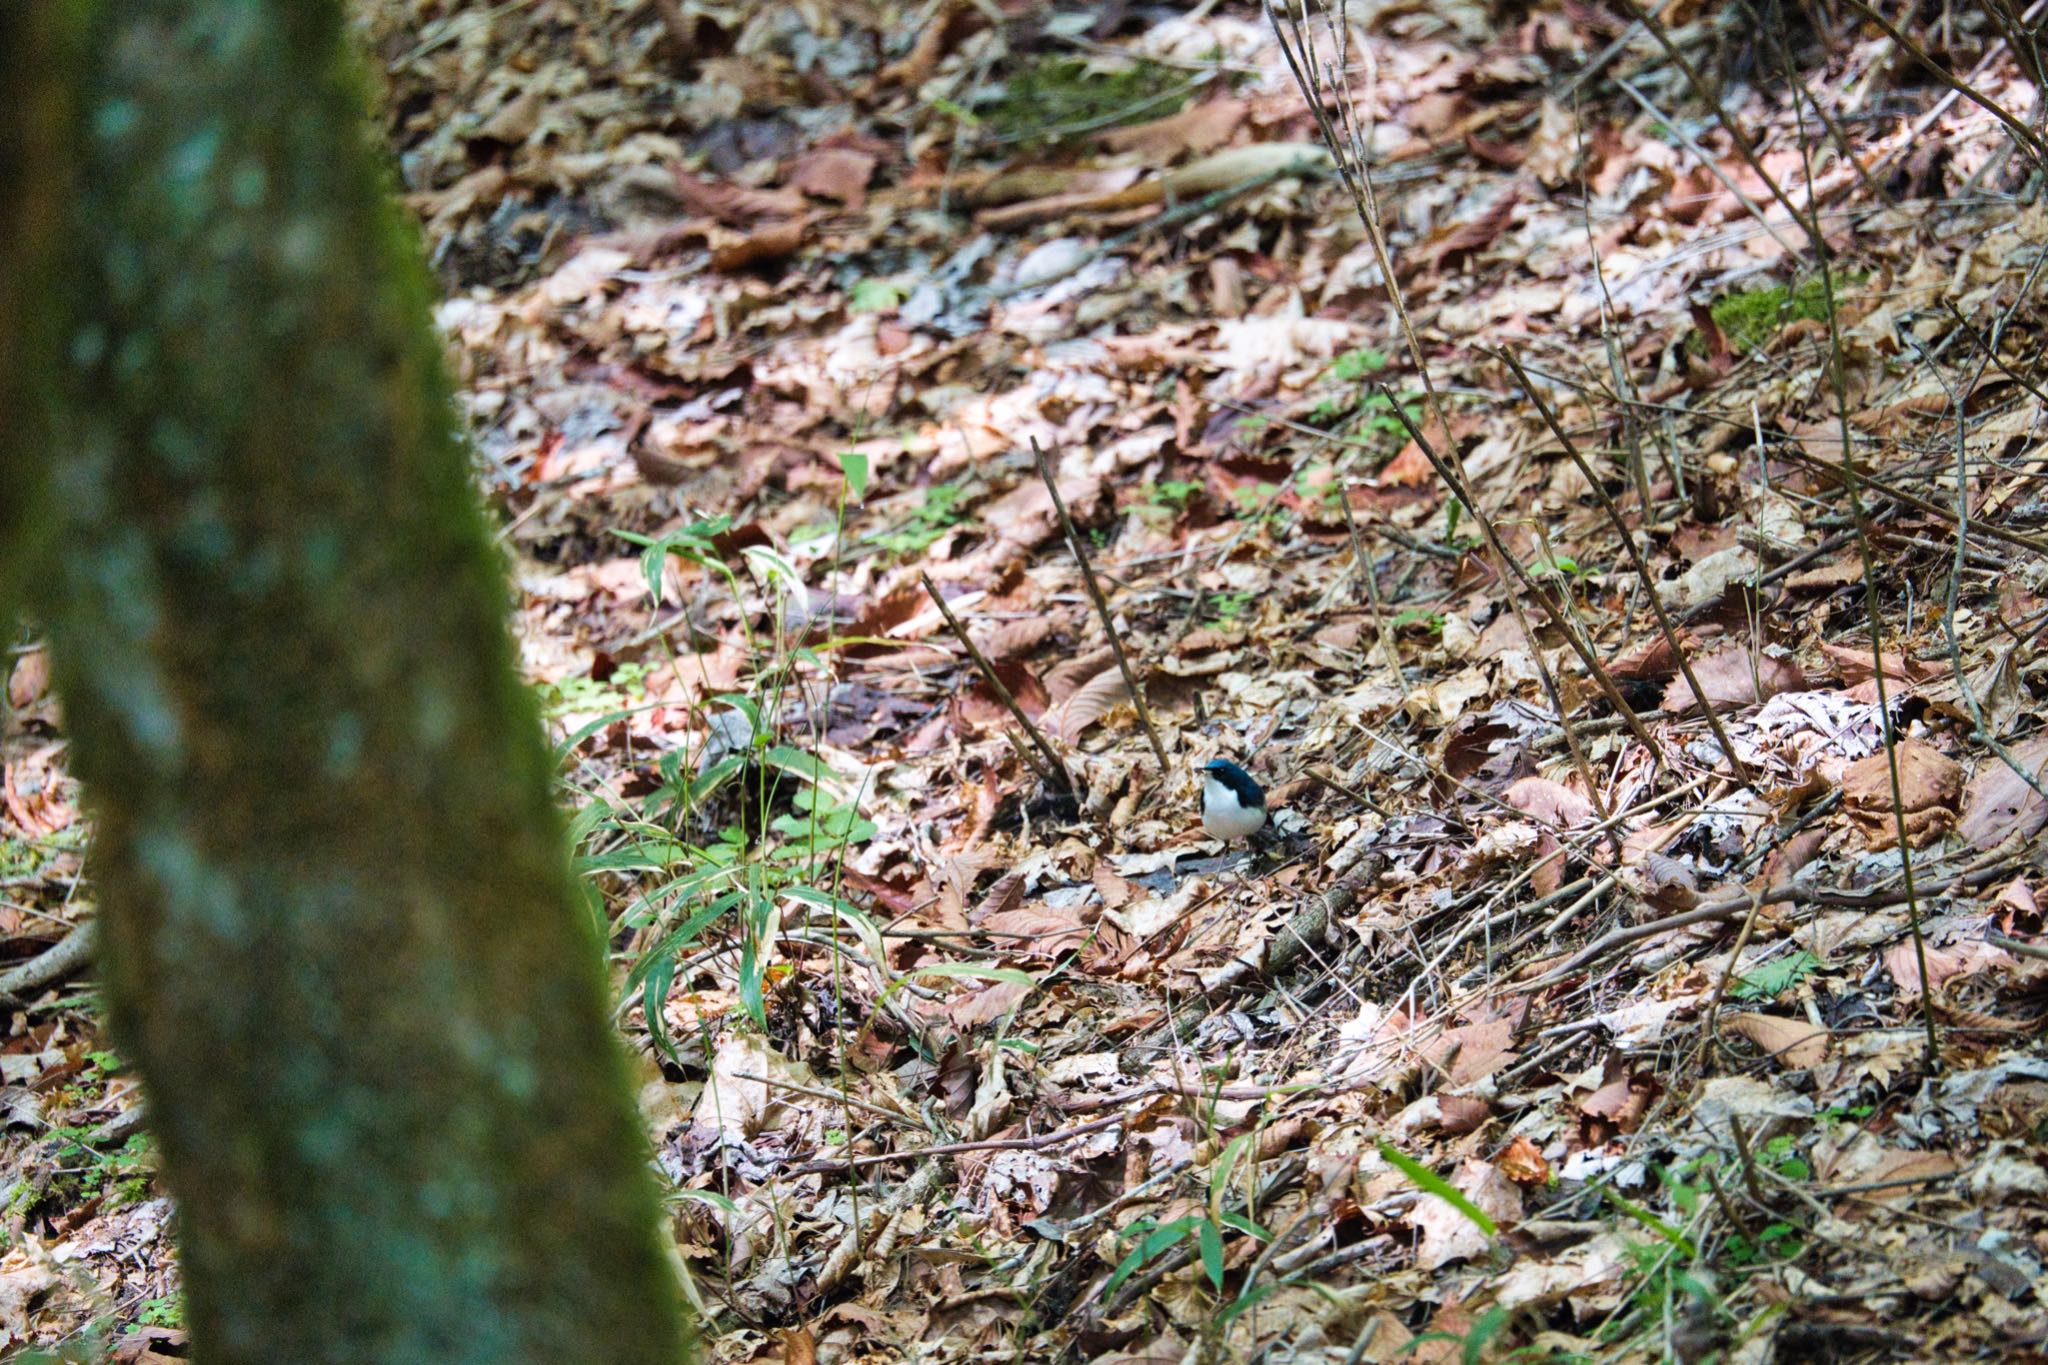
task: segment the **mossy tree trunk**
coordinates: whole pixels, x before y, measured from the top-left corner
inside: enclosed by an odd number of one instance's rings
[[[0,554],[49,638],[73,753],[93,814],[107,994],[118,1041],[139,1067],[173,1194],[195,1356],[208,1361],[679,1361],[686,1348],[621,1054],[609,1029],[595,925],[576,905],[536,709],[517,679],[504,621],[508,593],[453,430],[425,276],[366,139],[362,87],[336,0],[0,0],[0,73],[51,117],[0,127],[1,227],[48,222],[55,194],[63,227],[0,295],[0,395],[29,404],[0,422],[1,523],[18,532]]]

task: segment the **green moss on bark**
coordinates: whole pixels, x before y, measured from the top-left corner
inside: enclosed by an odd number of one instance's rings
[[[683,1357],[678,1308],[620,1052],[608,1026],[595,928],[575,910],[546,748],[502,623],[507,591],[454,434],[424,273],[363,137],[363,100],[336,3],[134,0],[98,12],[77,129],[59,386],[48,451],[0,448],[13,487],[35,460],[49,481],[31,607],[47,627],[79,772],[95,812],[107,990],[118,1038],[140,1067],[174,1194],[195,1351],[213,1361],[653,1361]]]

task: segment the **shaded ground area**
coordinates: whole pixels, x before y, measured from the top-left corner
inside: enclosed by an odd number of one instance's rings
[[[1354,5],[1343,43],[1320,13],[1299,29],[1334,121],[1370,164],[1377,246],[1264,17],[1249,7],[567,5],[369,4],[359,18],[384,79],[384,126],[448,295],[440,311],[516,583],[524,657],[556,726],[591,901],[611,919],[621,1007],[680,1248],[722,1359],[1913,1359],[2040,1351],[2048,1065],[2041,1055],[2042,628],[2048,619],[2039,170],[2033,47],[2005,5],[1890,35],[1854,10],[1673,6],[1649,29],[1625,6]],[[172,1357],[183,1350],[166,1224],[132,1090],[76,983],[40,956],[90,917],[90,857],[34,647],[11,674],[0,883],[13,1001],[4,1064],[8,1205],[0,1341]],[[1201,834],[1198,765],[1235,760],[1269,788],[1276,837],[1242,852]],[[1075,559],[1078,544],[1107,599],[1114,643]]]

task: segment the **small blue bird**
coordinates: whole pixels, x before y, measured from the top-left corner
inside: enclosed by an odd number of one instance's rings
[[[1204,765],[1202,816],[1205,830],[1213,837],[1226,842],[1249,839],[1264,827],[1267,820],[1266,795],[1259,783],[1244,770],[1230,762],[1218,758]]]

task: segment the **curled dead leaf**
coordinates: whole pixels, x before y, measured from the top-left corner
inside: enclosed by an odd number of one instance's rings
[[[7,690],[9,708],[16,710],[27,709],[43,696],[49,688],[49,667],[47,651],[39,647],[21,654],[9,674]]]
[[[1896,744],[1899,790],[1907,841],[1914,847],[1923,847],[1956,827],[1956,805],[1963,788],[1962,766],[1924,741],[1912,737]],[[1842,785],[1845,813],[1873,851],[1898,845],[1898,824],[1892,798],[1890,761],[1882,750],[1850,764],[1844,771]]]
[[[1754,654],[1744,645],[1732,644],[1692,662],[1692,669],[1713,710],[1728,710],[1760,703],[1777,694],[1801,690],[1806,684],[1802,672],[1792,661],[1765,654]],[[1670,715],[1683,715],[1697,708],[1698,701],[1682,673],[1669,682],[1659,708]]]
[[[787,177],[790,186],[816,197],[834,200],[856,210],[865,203],[868,183],[878,163],[877,158],[869,153],[846,147],[828,147],[811,150],[795,160]]]
[[[1933,990],[1938,993],[1949,982],[1975,975],[1991,967],[2012,965],[2013,957],[2004,950],[1979,939],[1940,947],[1925,946],[1927,976]],[[1922,994],[1918,951],[1909,939],[1895,944],[1883,954],[1885,966],[1897,985],[1902,997],[1916,999]]]
[[[1203,153],[1227,143],[1244,119],[1249,107],[1245,101],[1226,98],[1195,105],[1180,113],[1154,121],[1110,130],[1100,135],[1100,140],[1111,152],[1136,153],[1152,164],[1163,164],[1184,152]]]
[[[1596,813],[1592,804],[1585,796],[1557,782],[1541,777],[1527,777],[1512,783],[1501,795],[1505,803],[1554,828],[1571,829],[1590,823]]]
[[[1826,1059],[1831,1035],[1828,1031],[1803,1020],[1758,1013],[1743,1013],[1727,1017],[1723,1022],[1726,1029],[1755,1043],[1781,1067],[1801,1070],[1816,1066]]]
[[[1532,1140],[1525,1135],[1517,1135],[1495,1161],[1496,1168],[1518,1185],[1539,1186],[1547,1184],[1551,1177],[1550,1164]]]
[[[1877,672],[1871,651],[1850,646],[1822,644],[1823,652],[1835,663],[1845,685],[1854,685],[1871,680]],[[1895,685],[1910,685],[1930,681],[1942,675],[1944,670],[1938,665],[1908,658],[1898,651],[1881,655],[1883,671],[1887,681]]]
[[[1958,832],[1979,850],[1993,849],[2011,837],[2029,838],[2048,823],[2048,802],[2008,763],[1995,757],[1982,764],[1964,792]],[[2016,765],[2044,787],[2048,787],[2048,733],[2008,747]]]
[[[1098,674],[1048,711],[1044,719],[1045,729],[1054,736],[1071,743],[1078,739],[1085,730],[1117,706],[1131,701],[1131,694],[1119,668],[1112,666]]]

